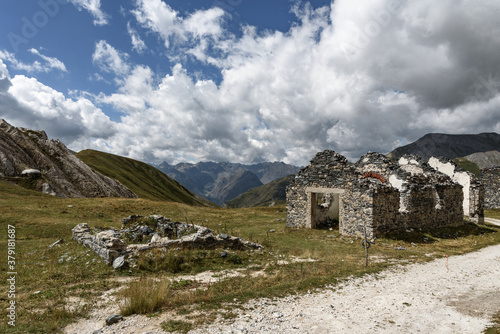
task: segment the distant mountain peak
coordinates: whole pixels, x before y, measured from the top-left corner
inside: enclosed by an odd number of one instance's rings
[[[427,159],[433,156],[441,156],[449,159],[453,159],[466,156],[477,152],[496,151],[500,151],[500,135],[494,132],[487,132],[478,134],[456,134],[430,133],[425,135],[416,141],[407,145],[395,149],[386,156],[395,161],[405,154],[415,154]]]

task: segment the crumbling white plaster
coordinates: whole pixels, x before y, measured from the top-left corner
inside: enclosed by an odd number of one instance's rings
[[[423,169],[417,166],[410,164],[406,164],[408,165],[402,165],[401,168],[412,175],[421,174],[425,173],[424,172]]]
[[[391,175],[389,178],[389,182],[391,185],[392,186],[400,191],[400,192],[403,191],[404,180],[400,179],[395,175]]]
[[[444,163],[435,157],[431,157],[428,162],[429,165],[440,172],[448,176],[463,187],[463,193],[464,197],[463,202],[463,206],[464,214],[468,216],[470,211],[470,188],[471,176],[466,172],[455,171],[455,166],[450,162]]]
[[[400,179],[395,175],[391,175],[389,178],[389,182],[391,186],[399,190],[400,193],[404,193],[403,192],[406,187],[406,183],[404,180]],[[405,196],[400,196],[400,201],[399,212],[407,212],[406,201],[406,200]]]
[[[398,162],[399,165],[401,166],[410,164],[413,165],[417,165],[419,164],[417,160],[413,159],[410,159],[410,160],[405,157],[401,157]]]

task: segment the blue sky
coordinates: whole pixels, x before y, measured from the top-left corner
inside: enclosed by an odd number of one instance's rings
[[[416,140],[427,132],[463,133],[500,132],[500,25],[497,21],[500,5],[497,1],[429,1],[379,0],[375,1],[227,0],[135,0],[113,1],[87,0],[5,0],[0,5],[0,117],[14,125],[45,130],[51,138],[58,138],[74,150],[93,148],[149,162],[216,161],[242,162],[281,161],[303,166],[319,150],[333,149],[353,160],[368,151],[388,152],[397,146]]]

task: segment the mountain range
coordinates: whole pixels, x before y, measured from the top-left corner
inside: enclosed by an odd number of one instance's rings
[[[224,205],[224,203],[233,199],[249,190],[269,183],[270,182],[298,172],[300,168],[280,162],[267,162],[250,165],[226,162],[218,163],[214,162],[184,163],[173,165],[164,162],[154,166],[195,193],[219,205]]]

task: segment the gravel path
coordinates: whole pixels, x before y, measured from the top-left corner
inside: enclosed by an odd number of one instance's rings
[[[337,287],[337,291],[325,290],[301,296],[272,300],[257,300],[249,303],[246,310],[231,324],[217,323],[191,333],[356,333],[360,332],[383,333],[482,333],[492,315],[500,310],[500,246],[493,246],[474,253],[440,259],[427,263],[394,268],[377,275],[371,275],[346,281]]]
[[[291,296],[279,299],[264,299],[254,300],[246,304],[234,321],[224,323],[222,320],[189,332],[193,334],[210,333],[353,333],[361,332],[384,333],[482,333],[492,316],[500,310],[500,246],[492,246],[476,252],[464,255],[438,259],[428,263],[394,267],[379,274],[350,279],[331,289],[327,288],[310,292],[300,296]],[[159,323],[165,319],[166,315],[157,319],[140,316],[128,317],[119,323],[102,329],[103,334],[139,333],[148,334],[165,333],[159,329]],[[78,329],[76,325],[68,333],[85,333],[90,327]],[[94,323],[93,330],[102,326]]]

